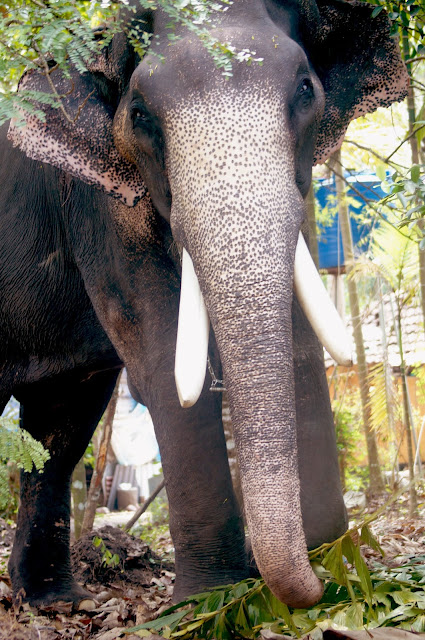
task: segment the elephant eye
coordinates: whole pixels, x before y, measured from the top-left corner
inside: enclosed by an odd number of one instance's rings
[[[312,81],[308,78],[304,78],[299,88],[299,92],[302,94],[308,92],[312,92],[313,90],[313,86]]]
[[[146,123],[148,119],[148,115],[144,108],[143,107],[135,106],[131,108],[131,118],[133,123],[133,127],[142,126]]]
[[[300,100],[301,104],[301,108],[306,109],[310,107],[314,99],[314,91],[313,84],[310,78],[306,77],[301,82],[298,88],[298,96]]]

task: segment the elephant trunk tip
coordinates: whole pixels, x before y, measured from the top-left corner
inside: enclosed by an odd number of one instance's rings
[[[324,590],[322,581],[316,577],[312,570],[310,575],[301,577],[286,573],[286,579],[274,580],[269,580],[263,576],[267,585],[278,600],[293,608],[304,609],[312,607],[319,602],[323,594]]]

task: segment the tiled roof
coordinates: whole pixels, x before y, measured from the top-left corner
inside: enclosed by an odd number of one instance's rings
[[[395,301],[388,295],[384,295],[382,306],[380,300],[372,301],[362,314],[362,329],[368,365],[384,361],[384,340],[387,344],[388,362],[394,368],[400,367],[400,358],[396,328],[397,324],[396,317],[397,313]],[[421,307],[410,304],[404,306],[402,310],[402,336],[404,354],[406,365],[410,366],[425,363],[425,334],[423,326],[423,320]],[[352,331],[352,325],[351,318],[347,318],[347,331],[352,343],[353,359],[356,363],[356,356]],[[325,349],[325,359],[326,367],[332,366],[334,362]],[[385,332],[382,327],[382,314],[385,319]]]

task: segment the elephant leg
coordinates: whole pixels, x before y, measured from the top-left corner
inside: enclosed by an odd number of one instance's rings
[[[52,380],[39,382],[21,391],[17,396],[21,404],[21,426],[28,431],[48,449],[51,457],[41,475],[36,471],[21,474],[20,505],[15,540],[9,563],[9,572],[12,582],[15,596],[36,605],[44,605],[56,600],[77,601],[88,594],[73,580],[70,561],[70,486],[73,469],[82,455],[106,407],[114,387],[118,372],[114,370],[89,375],[83,378],[81,374],[63,375]]]
[[[346,530],[348,522],[342,494],[337,454],[335,430],[323,358],[323,350],[296,299],[294,299],[293,308],[294,368],[295,377],[297,432],[301,501],[304,530],[309,548],[314,548],[325,542],[334,540]]]
[[[201,396],[194,407],[183,409],[179,404],[174,377],[174,365],[178,300],[178,291],[156,283],[154,289],[156,294],[145,314],[143,333],[149,346],[143,359],[145,373],[129,371],[130,383],[136,388],[151,414],[159,445],[169,504],[170,528],[175,550],[176,579],[174,599],[178,601],[189,595],[214,586],[238,581],[248,577],[243,523],[232,485],[221,415],[221,394],[209,391],[208,373]],[[210,355],[217,373],[219,368],[216,346],[211,346]]]
[[[170,528],[175,548],[176,580],[174,597],[176,601],[209,587],[238,581],[248,576],[245,552],[245,538],[241,516],[233,491],[221,422],[220,397],[206,390],[196,405],[190,409],[180,409],[175,398],[175,390],[163,389],[159,400],[161,409],[152,409],[161,456],[170,508]]]

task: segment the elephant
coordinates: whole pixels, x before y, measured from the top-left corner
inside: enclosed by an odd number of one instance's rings
[[[168,15],[160,7],[127,13],[128,22],[142,20],[155,48],[140,59],[123,30],[79,73],[72,65],[70,78],[54,67],[50,75],[67,113],[44,104],[45,120],[29,115],[23,127],[13,120],[1,133],[0,256],[0,411],[13,393],[21,404],[21,425],[48,448],[51,456],[43,474],[23,472],[16,538],[8,566],[15,595],[36,605],[63,599],[77,603],[87,592],[72,577],[69,552],[70,478],[111,396],[119,370],[126,366],[132,396],[149,408],[157,434],[170,506],[170,528],[175,548],[175,600],[217,585],[240,581],[249,575],[243,521],[232,487],[221,420],[221,395],[210,391],[207,354],[214,379],[223,378],[228,393],[249,534],[258,570],[277,598],[293,607],[308,607],[321,598],[322,585],[310,567],[307,550],[341,535],[348,525],[339,478],[333,421],[319,337],[342,363],[350,359],[336,337],[339,330],[336,319],[321,318],[322,297],[310,305],[303,283],[314,279],[312,263],[304,260],[305,198],[311,183],[312,167],[338,148],[350,120],[405,97],[407,76],[385,12],[372,18],[372,5],[342,0],[234,0],[208,22],[209,35],[238,51],[256,50],[252,65],[234,58],[231,77],[225,76],[202,43],[184,24],[176,24],[170,44]],[[38,91],[51,91],[44,74],[28,70],[20,86]]]

